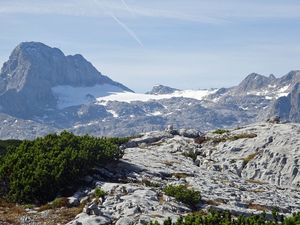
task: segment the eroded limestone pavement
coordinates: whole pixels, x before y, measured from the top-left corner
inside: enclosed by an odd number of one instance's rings
[[[227,131],[221,130],[217,134],[212,132],[204,134],[194,130],[173,130],[171,126],[165,132],[151,132],[133,140],[124,147],[125,155],[118,165],[108,165],[104,168],[97,169],[93,175],[86,179],[96,187],[100,187],[108,193],[105,197],[98,200],[92,198],[94,190],[88,189],[78,191],[73,197],[69,198],[72,204],[77,204],[81,201],[86,203],[84,210],[68,225],[91,224],[116,224],[120,225],[131,224],[145,224],[152,220],[162,221],[168,217],[173,219],[192,211],[188,207],[163,193],[162,188],[168,184],[184,184],[191,188],[201,191],[202,200],[198,205],[199,210],[211,208],[231,210],[233,213],[244,214],[258,213],[264,210],[269,211],[277,207],[280,213],[287,214],[300,210],[300,180],[299,169],[300,147],[300,126],[295,124],[284,124],[260,123]]]

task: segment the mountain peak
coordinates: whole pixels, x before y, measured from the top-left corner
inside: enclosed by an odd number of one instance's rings
[[[23,111],[32,111],[27,108],[39,108],[40,111],[44,108],[56,108],[57,100],[52,91],[53,88],[59,86],[70,86],[76,88],[81,87],[88,88],[97,85],[110,85],[114,90],[127,91],[132,91],[120,83],[118,83],[103,75],[88,61],[80,54],[65,56],[63,52],[57,48],[53,48],[39,42],[22,42],[15,48],[10,56],[8,61],[4,63],[0,73],[0,104],[6,111],[14,113],[18,111],[21,115]],[[17,111],[15,105],[10,104],[11,99],[20,104]]]
[[[0,74],[0,76],[6,84],[6,90],[13,89],[19,91],[28,85],[35,83],[35,85],[47,85],[48,87],[60,85],[67,85],[79,87],[92,86],[96,84],[112,83],[123,88],[124,90],[131,91],[131,90],[122,85],[115,82],[103,75],[88,61],[80,54],[65,56],[61,50],[57,48],[53,48],[39,42],[22,42],[15,48],[10,56],[8,61],[4,64]]]
[[[22,42],[15,48],[17,49],[21,49],[23,50],[32,48],[30,49],[56,49],[60,51],[58,48],[53,48],[41,42],[29,41],[31,42]]]
[[[15,58],[18,57],[26,57],[24,58],[33,57],[40,57],[44,55],[51,55],[55,54],[60,56],[64,56],[63,52],[59,49],[57,48],[53,48],[44,44],[40,42],[21,42],[20,44],[16,46],[12,53],[10,57],[10,60]]]
[[[170,87],[158,84],[158,85],[153,86],[152,90],[151,91],[146,93],[147,94],[159,95],[160,94],[168,94],[175,93],[173,92],[180,90],[178,89],[177,89]]]
[[[282,85],[289,84],[294,84],[300,81],[300,70],[293,70],[291,71],[287,74],[279,79],[279,81]]]
[[[260,89],[269,85],[274,79],[272,76],[268,77],[255,73],[251,73],[239,84],[237,88],[239,92],[246,92]]]

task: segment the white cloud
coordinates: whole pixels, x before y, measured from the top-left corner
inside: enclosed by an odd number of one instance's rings
[[[280,3],[277,1],[270,3],[259,1],[251,1],[229,0],[225,1],[215,0],[184,0],[167,0],[135,1],[113,0],[102,2],[106,5],[106,9],[100,9],[95,6],[95,2],[91,0],[68,0],[60,1],[56,0],[48,1],[29,0],[25,1],[19,0],[2,0],[0,7],[0,14],[7,13],[20,13],[43,14],[55,14],[79,16],[89,16],[98,17],[109,16],[107,9],[120,18],[136,19],[131,14],[142,17],[161,18],[217,24],[231,21],[237,18],[244,18],[248,19],[255,18],[300,18],[300,4],[287,1]]]

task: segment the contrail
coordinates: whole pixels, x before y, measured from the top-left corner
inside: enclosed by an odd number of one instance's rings
[[[133,11],[126,2],[125,0],[121,0],[121,1],[128,11],[133,15],[134,15]]]
[[[116,17],[113,13],[109,13],[112,18],[128,33],[141,47],[144,47],[143,43],[141,41],[135,33],[125,24]]]
[[[105,9],[114,21],[126,31],[128,35],[129,34],[141,47],[145,47],[144,46],[142,42],[138,37],[133,30],[132,30],[124,23],[120,20],[111,12],[103,5]],[[98,5],[102,5],[97,1],[99,0],[94,0],[94,2]],[[124,2],[126,6],[127,5],[128,9],[130,10],[130,9],[127,4],[122,0],[123,4]]]

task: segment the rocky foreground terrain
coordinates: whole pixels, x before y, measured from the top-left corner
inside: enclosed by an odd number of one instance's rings
[[[132,140],[123,147],[125,153],[122,160],[116,164],[109,164],[102,168],[96,169],[94,173],[85,178],[86,186],[77,191],[73,196],[68,198],[70,204],[77,206],[81,203],[83,210],[68,225],[91,224],[116,224],[120,225],[135,224],[145,224],[152,220],[162,221],[169,217],[175,219],[194,210],[209,209],[229,210],[235,214],[248,214],[265,212],[269,213],[274,209],[278,209],[281,214],[289,214],[300,211],[300,179],[299,170],[300,148],[300,125],[291,123],[281,124],[268,122],[255,124],[230,130],[218,130],[204,134],[195,130],[175,130],[170,127],[166,131],[146,133]],[[192,209],[164,193],[162,188],[171,184],[177,185],[182,184],[188,187],[201,192],[202,199],[197,206],[197,209]],[[40,212],[29,210],[30,214],[22,218],[24,224],[34,224],[35,218],[51,214],[51,210]],[[108,194],[104,197],[96,200],[93,193],[97,187],[102,189]],[[47,224],[52,224],[47,219]]]

